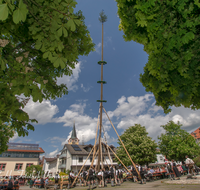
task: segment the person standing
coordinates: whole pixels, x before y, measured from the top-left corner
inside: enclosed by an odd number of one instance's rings
[[[40,181],[40,188],[44,188],[44,183],[45,183],[43,178],[41,176]]]
[[[14,189],[16,190],[16,187],[20,186],[19,185],[18,178],[16,178],[14,182]]]
[[[188,171],[191,175],[195,174],[194,169],[194,161],[191,159],[186,155],[186,158],[185,163],[187,166],[189,171]]]
[[[48,176],[45,180],[45,186],[48,185],[48,180],[49,182],[48,178]]]
[[[57,174],[55,176],[55,183],[54,190],[57,189],[59,180],[59,172],[57,172]]]
[[[12,190],[13,188],[13,184],[11,178],[8,183],[7,190]]]
[[[114,166],[112,166],[111,165],[110,170],[111,184],[112,188],[114,185],[114,179],[115,175],[114,177],[115,171],[115,170]]]
[[[83,178],[83,182],[86,187],[87,179],[87,171],[83,170],[82,176]]]
[[[173,172],[174,170],[175,175],[179,181],[181,175],[177,168],[176,164],[174,160],[172,160]]]
[[[30,183],[30,188],[32,188],[34,183],[33,179],[31,178],[30,182],[29,185]]]
[[[88,180],[89,178],[88,185],[89,186],[88,190],[90,190],[90,185],[92,185],[92,189],[93,189],[94,183],[94,169],[95,168],[91,167],[88,172]]]

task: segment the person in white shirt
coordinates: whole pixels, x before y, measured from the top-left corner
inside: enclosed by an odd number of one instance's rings
[[[194,173],[195,175],[194,168],[194,161],[191,159],[186,155],[186,158],[185,163],[188,167],[189,171],[188,172],[193,175]]]
[[[102,184],[103,178],[103,173],[101,168],[97,175],[99,180],[99,187],[102,187],[100,186],[104,184]]]
[[[69,178],[69,180],[71,184],[71,186],[73,182],[75,177],[74,174],[74,172],[72,171],[70,171]]]

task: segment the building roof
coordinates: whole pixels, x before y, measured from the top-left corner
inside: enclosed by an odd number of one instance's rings
[[[46,162],[51,162],[57,160],[57,157],[53,157],[55,158],[45,158]]]
[[[74,123],[72,132],[71,137],[71,139],[77,139],[75,125],[75,123]]]
[[[9,149],[5,152],[26,152],[39,153],[45,153],[45,152],[40,146],[38,150],[31,150],[17,149]]]
[[[91,144],[90,146],[86,145],[76,145],[74,146],[79,146],[77,147],[81,149],[78,151],[73,148],[74,145],[72,144],[65,144],[65,146],[66,146],[68,151],[69,151],[71,155],[87,155],[91,152],[84,149],[88,147],[91,147]],[[115,155],[109,150],[111,156]],[[103,155],[107,155],[107,150],[105,154],[104,152]],[[114,147],[113,145],[112,147]],[[93,148],[93,145],[92,146]],[[92,157],[92,154],[91,155]]]
[[[193,132],[190,134],[196,139],[200,139],[200,127]]]

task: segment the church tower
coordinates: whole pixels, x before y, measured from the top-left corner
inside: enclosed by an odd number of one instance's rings
[[[72,132],[71,137],[68,141],[68,144],[77,144],[78,145],[79,144],[79,140],[76,135],[75,123],[74,123]]]

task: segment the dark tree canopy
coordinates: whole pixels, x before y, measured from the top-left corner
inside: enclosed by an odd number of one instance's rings
[[[154,162],[156,161],[156,151],[157,145],[154,140],[151,139],[151,137],[147,136],[148,134],[145,127],[140,125],[141,124],[134,124],[136,125],[132,126],[125,130],[125,131],[120,137],[130,155],[133,162],[142,165]],[[120,145],[117,149],[117,155],[120,159],[126,165],[130,165],[132,164],[122,145],[120,141],[118,139],[118,144]]]
[[[200,49],[199,45],[200,41],[200,4],[198,0],[183,0],[179,1],[175,0],[170,1],[166,0],[162,1],[152,0],[145,1],[141,0],[116,0],[118,7],[118,14],[121,20],[119,27],[124,33],[124,39],[127,41],[133,40],[144,45],[144,49],[149,55],[148,62],[144,68],[144,73],[140,75],[140,80],[148,92],[152,92],[154,94],[156,101],[156,105],[163,107],[165,113],[168,113],[173,105],[177,107],[182,105],[189,108],[196,109],[200,109],[200,68],[199,64],[200,56]]]
[[[186,131],[182,129],[181,128],[182,125],[178,122],[177,124],[172,121],[170,121],[165,125],[160,126],[165,130],[165,133],[158,137],[159,141],[158,143],[161,153],[167,157],[167,159],[173,159],[177,161],[183,161],[185,160],[185,156],[187,155],[191,158],[193,158],[199,155],[200,153],[200,147],[198,142],[197,144],[195,138]]]
[[[84,21],[84,17],[81,11],[74,13],[74,8],[77,3],[73,0],[57,0],[53,1],[45,0],[0,0],[0,98],[1,102],[0,107],[0,129],[3,134],[5,126],[9,126],[17,132],[19,136],[24,135],[28,135],[28,130],[35,130],[31,123],[35,121],[34,118],[29,118],[28,114],[23,111],[24,106],[32,96],[34,102],[38,101],[42,102],[43,99],[54,99],[68,93],[66,84],[57,85],[57,78],[66,75],[71,75],[74,68],[78,60],[78,55],[87,55],[95,48]]]

